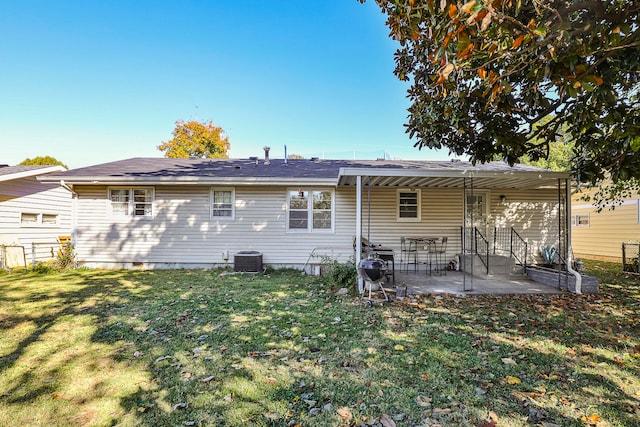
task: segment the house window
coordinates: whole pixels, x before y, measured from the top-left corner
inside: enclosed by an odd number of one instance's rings
[[[420,189],[415,190],[398,190],[397,195],[397,221],[403,222],[420,221],[421,217],[421,204]]]
[[[334,192],[327,190],[289,190],[287,198],[287,230],[292,231],[318,232],[325,231],[329,232],[333,230],[334,206]]]
[[[38,220],[39,214],[35,213],[22,212],[21,215],[21,224],[30,225],[37,224]]]
[[[329,191],[312,191],[313,201],[313,229],[318,230],[331,230],[332,226],[332,193]]]
[[[43,213],[27,212],[22,212],[20,216],[20,221],[21,225],[26,226],[53,226],[57,225],[58,221],[58,214]]]
[[[214,219],[233,219],[234,217],[235,193],[233,189],[228,189],[214,188],[211,192],[211,217]]]
[[[110,188],[109,195],[112,215],[117,216],[152,217],[154,193],[153,188]]]
[[[57,224],[57,221],[58,215],[52,214],[42,214],[42,224],[53,225]]]
[[[590,218],[589,214],[583,214],[581,215],[574,215],[573,218],[572,224],[577,227],[588,227],[590,224]]]

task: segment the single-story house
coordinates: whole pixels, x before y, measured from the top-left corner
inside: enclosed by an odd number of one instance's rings
[[[41,181],[50,184],[56,183],[73,191],[75,220],[72,232],[78,265],[112,268],[203,268],[234,265],[234,255],[254,251],[261,254],[264,266],[309,268],[315,257],[325,255],[343,262],[354,256],[354,242],[363,238],[393,250],[399,262],[402,236],[426,236],[449,237],[443,263],[463,254],[478,252],[485,256],[501,253],[509,255],[516,238],[528,243],[528,252],[516,254],[525,263],[537,263],[540,245],[554,245],[565,258],[570,240],[569,207],[570,182],[567,174],[521,165],[512,167],[502,162],[476,164],[460,161],[327,160],[314,158],[301,160],[271,159],[267,156],[244,159],[202,159],[134,158],[40,176]]]
[[[624,198],[621,202],[606,206],[600,212],[593,203],[583,200],[583,195],[592,196],[598,189],[588,189],[577,193],[572,196],[571,224],[572,232],[572,243],[575,256],[581,258],[617,262],[622,262],[622,244],[630,243],[627,258],[638,258],[640,243],[640,194],[634,194]]]
[[[61,166],[13,166],[1,165],[0,170],[0,267],[22,266],[54,258],[59,248],[59,237],[71,235],[71,224],[72,198],[70,192],[58,185],[58,181],[46,184],[38,182],[37,178],[50,174],[57,173],[67,170]]]

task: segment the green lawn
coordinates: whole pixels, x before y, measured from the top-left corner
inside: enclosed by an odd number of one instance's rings
[[[368,308],[353,296],[336,296],[334,287],[323,278],[304,276],[297,272],[283,271],[267,275],[219,275],[217,271],[117,271],[83,270],[44,274],[29,272],[0,273],[0,425],[239,426],[424,425],[467,426],[640,426],[640,277],[621,273],[619,264],[587,262],[588,272],[601,278],[601,292],[595,295],[521,296],[431,296]]]

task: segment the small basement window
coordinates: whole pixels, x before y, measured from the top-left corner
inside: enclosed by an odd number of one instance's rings
[[[39,223],[38,222],[39,214],[37,213],[22,212],[21,214],[21,218],[20,220],[21,224],[26,224],[30,225]]]
[[[42,224],[53,225],[57,224],[57,221],[58,215],[54,214],[42,214]]]

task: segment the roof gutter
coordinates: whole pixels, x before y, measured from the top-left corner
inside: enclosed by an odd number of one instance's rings
[[[267,177],[233,178],[234,177],[220,178],[180,177],[124,177],[102,176],[71,178],[65,182],[71,185],[235,185],[239,186],[246,185],[296,185],[337,186],[337,178],[277,178]],[[47,179],[43,177],[42,182],[60,182],[59,178],[51,177]]]
[[[342,167],[339,172],[339,177],[348,176],[368,176],[391,177],[424,177],[447,178],[467,177],[468,178],[493,178],[511,176],[545,179],[552,178],[558,179],[559,178],[564,179],[569,178],[569,174],[565,172],[545,171],[519,170],[489,170],[457,169],[430,169],[408,168],[362,168]]]

